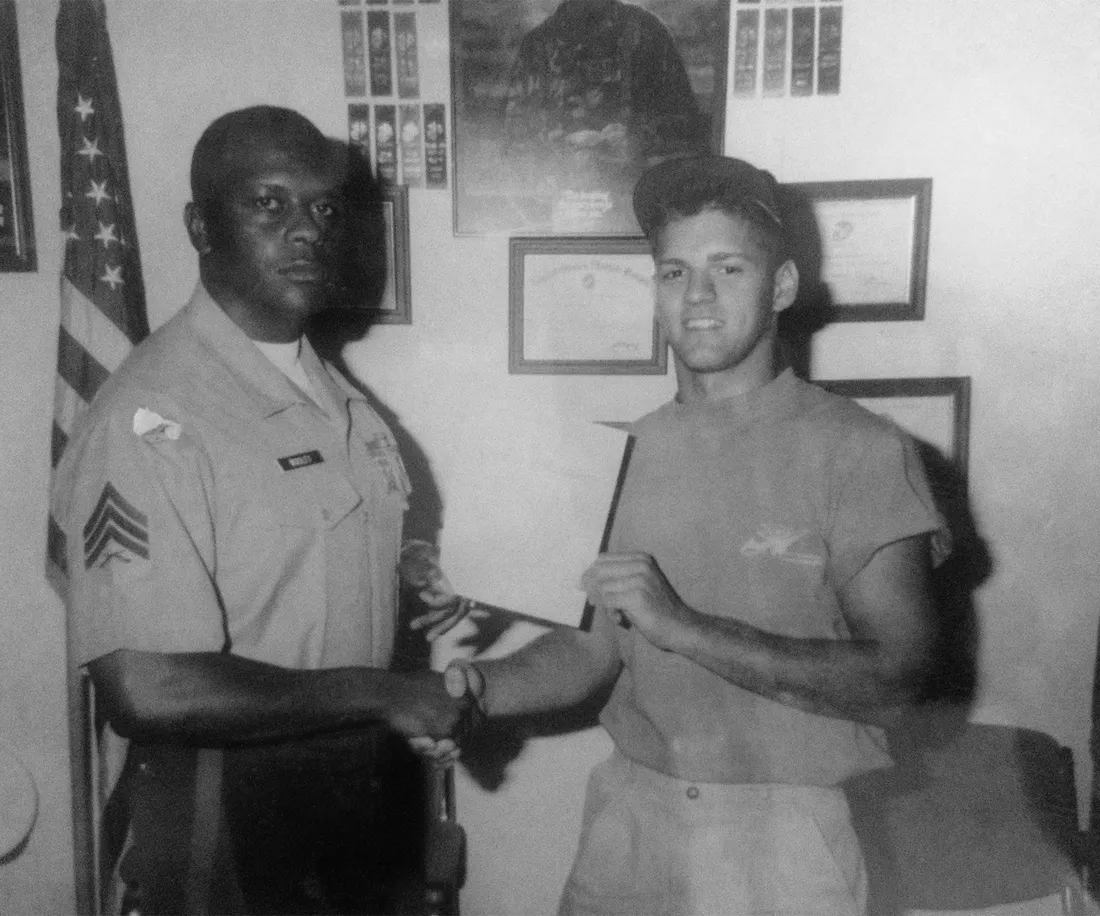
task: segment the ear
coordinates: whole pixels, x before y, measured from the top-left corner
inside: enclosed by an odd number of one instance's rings
[[[188,202],[185,207],[184,214],[184,222],[191,242],[196,251],[201,255],[210,254],[212,247],[209,238],[206,220],[197,205],[193,202]]]
[[[773,286],[773,312],[778,313],[786,309],[792,305],[797,295],[799,284],[799,276],[797,267],[792,260],[788,260],[778,267],[774,275]]]

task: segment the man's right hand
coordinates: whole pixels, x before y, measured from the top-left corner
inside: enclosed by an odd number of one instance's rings
[[[481,701],[485,688],[485,680],[480,671],[469,662],[459,660],[450,663],[442,676],[446,692],[452,701],[460,704],[462,711],[461,720],[453,732],[442,738],[423,732],[416,736],[408,735],[410,745],[417,753],[444,763],[450,763],[457,759],[460,753],[460,746],[485,716]]]
[[[439,672],[423,671],[393,676],[385,717],[388,725],[396,732],[408,738],[427,736],[433,740],[449,739],[457,728],[463,713],[470,701],[461,697],[454,697],[445,689],[443,677]]]

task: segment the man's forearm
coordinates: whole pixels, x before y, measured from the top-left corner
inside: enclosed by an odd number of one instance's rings
[[[88,665],[112,726],[127,738],[205,744],[252,741],[301,735],[389,719],[399,691],[415,689],[400,675],[375,669],[353,667],[324,670],[294,670],[222,653],[153,653],[119,650]]]
[[[677,653],[704,667],[733,684],[760,695],[817,714],[884,725],[892,723],[910,702],[922,694],[931,664],[936,627],[934,605],[930,597],[927,537],[904,538],[880,548],[859,572],[837,588],[839,610],[848,629],[847,638],[802,637],[767,631],[734,616],[719,616],[692,608],[682,600],[650,554],[636,553],[603,554],[585,573],[584,580],[591,602],[623,614],[649,643],[662,650]]]
[[[475,663],[485,680],[485,689],[480,701],[485,713],[492,717],[535,713],[569,708],[582,702],[613,680],[619,672],[620,664],[614,645],[593,634],[563,627],[550,631],[512,654],[503,658]]]
[[[802,639],[773,634],[738,621],[700,615],[680,653],[735,685],[764,697],[816,714],[884,726],[893,724],[902,710],[920,694],[927,662],[922,652],[910,658],[887,657],[873,641],[865,640]]]

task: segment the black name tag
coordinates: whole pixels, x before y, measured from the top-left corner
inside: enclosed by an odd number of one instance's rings
[[[309,451],[276,459],[284,471],[290,471],[321,463],[324,459],[318,450]]]

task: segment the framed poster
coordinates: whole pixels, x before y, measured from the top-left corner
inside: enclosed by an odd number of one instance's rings
[[[970,404],[970,377],[931,377],[835,380],[814,380],[815,384],[827,390],[853,399],[869,410],[890,419],[920,442],[933,447],[939,455],[948,460],[965,481],[968,467]]]
[[[654,316],[652,288],[652,259],[648,243],[642,238],[516,237],[509,242],[509,372],[516,374],[664,374],[667,369],[667,344]]]
[[[15,5],[14,0],[0,0],[0,272],[33,271],[37,269],[27,155],[23,101]]]
[[[454,128],[454,228],[457,235],[635,235],[639,233],[629,197],[636,179],[647,165],[671,155],[698,149],[721,150],[724,128],[730,0],[451,0],[451,58]]]
[[[815,238],[811,243],[820,248],[821,281],[829,292],[824,318],[831,321],[921,320],[924,314],[931,204],[932,178],[787,184],[783,193],[797,205],[812,207]],[[807,239],[795,239],[796,246],[807,247]]]
[[[385,266],[386,284],[378,304],[372,311],[375,323],[394,324],[411,324],[409,216],[408,211],[408,190],[406,185],[385,185],[382,211],[385,230]]]

